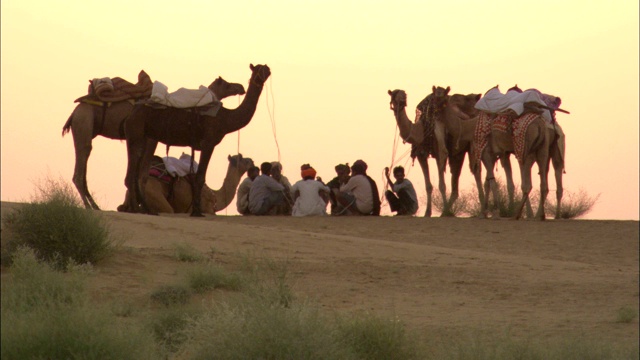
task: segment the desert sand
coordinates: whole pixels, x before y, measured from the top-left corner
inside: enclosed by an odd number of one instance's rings
[[[92,288],[98,298],[144,300],[158,285],[176,283],[180,278],[181,263],[173,256],[175,244],[187,244],[205,253],[222,266],[233,268],[247,257],[286,261],[295,296],[315,300],[327,311],[349,312],[366,311],[399,319],[412,329],[423,331],[488,329],[494,331],[509,331],[517,336],[544,338],[567,335],[584,337],[628,344],[638,343],[638,317],[628,324],[616,321],[619,308],[639,308],[639,221],[563,220],[532,221],[482,220],[471,218],[375,217],[315,217],[311,218],[216,216],[192,218],[187,215],[164,215],[156,216],[103,211],[114,235],[124,242],[113,257],[97,265]],[[15,203],[2,203],[3,214],[15,207]]]

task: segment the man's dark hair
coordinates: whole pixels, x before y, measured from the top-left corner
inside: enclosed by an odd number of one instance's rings
[[[350,171],[350,167],[349,167],[348,163],[344,164],[339,164],[335,166],[335,170],[336,172],[341,171],[345,171],[349,172]]]
[[[256,166],[252,166],[246,171],[249,172],[258,172],[261,170]]]
[[[263,162],[260,167],[261,172],[264,174],[264,173],[268,173],[270,172],[272,168],[272,164],[269,162]]]
[[[403,167],[401,166],[397,166],[393,169],[393,173],[395,173],[393,174],[400,173],[404,174],[405,171]]]

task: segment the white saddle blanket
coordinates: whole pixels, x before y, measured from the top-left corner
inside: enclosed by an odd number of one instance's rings
[[[159,81],[154,81],[152,89],[151,100],[157,103],[176,108],[186,108],[202,106],[218,101],[212,91],[206,87],[201,85],[198,89],[191,89],[181,88],[171,93],[168,92],[168,87]]]
[[[503,95],[497,86],[488,91],[476,104],[474,108],[493,114],[495,114],[503,111],[509,109],[513,110],[518,115],[522,115],[524,108],[524,104],[528,102],[534,102],[544,106],[548,106],[543,100],[540,92],[532,89],[520,93],[516,91],[509,91]],[[544,110],[542,115],[547,122],[551,124],[552,118],[550,113],[548,110]]]
[[[188,175],[190,173],[196,173],[198,168],[198,164],[194,159],[193,164],[193,170],[194,171],[190,172],[191,166],[191,156],[183,152],[179,159],[174,157],[163,157],[163,161],[166,169],[169,174],[174,177],[178,176],[181,177]]]

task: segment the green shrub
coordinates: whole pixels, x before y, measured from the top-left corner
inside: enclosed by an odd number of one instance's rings
[[[622,307],[618,310],[616,318],[616,322],[621,323],[630,323],[638,317],[638,310],[634,308],[630,307]]]
[[[175,253],[175,257],[180,261],[185,262],[195,262],[202,261],[206,258],[202,253],[190,245],[185,243],[180,244],[175,244],[173,245]]]
[[[169,352],[174,352],[178,350],[183,342],[187,341],[187,337],[184,330],[195,315],[194,311],[182,308],[169,308],[160,311],[153,315],[150,323],[150,327],[157,342]]]
[[[590,212],[599,199],[600,194],[593,197],[587,194],[585,190],[581,189],[577,192],[570,192],[564,189],[564,195],[561,201],[560,212],[559,216],[556,218],[564,219],[573,219],[581,217]],[[556,197],[554,192],[550,192],[545,205],[545,211],[549,216],[556,217],[556,203],[557,205]]]
[[[38,258],[54,264],[56,268],[65,269],[72,262],[79,264],[89,263],[94,264],[101,260],[110,254],[114,245],[109,236],[109,229],[99,212],[81,208],[73,190],[67,183],[47,180],[43,186],[38,187],[39,195],[35,197],[34,201],[23,206],[6,215],[2,220],[4,225],[9,232],[10,237],[5,244],[10,254],[20,246],[27,246],[35,250]]]
[[[56,272],[51,265],[37,261],[33,251],[22,248],[16,250],[10,276],[2,281],[1,302],[1,359],[158,359],[159,355],[152,337],[141,329],[131,325],[127,326],[118,322],[111,311],[91,302],[84,290],[84,283],[89,273],[86,267],[69,266],[67,273]]]
[[[351,350],[356,354],[358,359],[368,359],[372,360],[381,359],[421,359],[415,339],[411,338],[406,332],[403,324],[398,319],[387,319],[367,313],[363,313],[340,320],[338,325],[339,333],[339,339]]]
[[[231,305],[219,304],[211,306],[204,315],[192,322],[186,330],[189,340],[182,348],[188,359],[354,359],[351,353],[337,341],[330,323],[321,317],[317,307],[295,304],[287,308],[267,303],[255,298],[246,298]]]
[[[150,297],[153,301],[157,302],[166,306],[178,305],[182,305],[186,304],[189,300],[191,295],[189,290],[187,287],[180,285],[163,285],[151,293]]]
[[[239,290],[242,286],[242,280],[240,276],[236,274],[230,274],[221,268],[210,263],[200,265],[189,268],[187,272],[187,280],[191,289],[197,293],[202,293],[208,290],[221,288],[231,290]]]

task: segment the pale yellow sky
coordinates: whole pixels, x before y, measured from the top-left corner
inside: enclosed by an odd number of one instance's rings
[[[498,83],[504,90],[514,84],[560,96],[570,114],[557,117],[567,136],[567,168],[563,183],[568,192],[586,191],[601,198],[586,219],[639,219],[638,2],[634,0],[608,1],[539,1],[535,2],[455,0],[437,3],[421,1],[236,1],[222,3],[190,0],[177,2],[139,1],[64,1],[10,0],[1,2],[1,200],[6,201],[27,201],[33,193],[33,183],[47,176],[72,180],[74,157],[72,136],[60,137],[62,127],[75,106],[73,100],[86,93],[89,78],[118,76],[135,82],[141,69],[173,90],[207,85],[217,76],[246,85],[250,75],[249,64],[268,64],[273,71],[251,123],[239,132],[228,135],[216,149],[206,178],[210,188],[220,188],[227,165],[227,155],[240,151],[258,163],[280,159],[290,180],[298,181],[300,164],[311,163],[326,181],[334,176],[334,165],[364,159],[380,190],[384,190],[383,167],[404,164],[420,195],[426,192],[418,164],[413,167],[404,156],[410,145],[399,144],[393,159],[396,128],[387,93],[389,89],[404,89],[409,97],[409,111],[436,86],[451,86],[453,93],[483,93]],[[113,210],[122,202],[125,190],[126,150],[124,142],[97,137],[89,163],[88,184],[102,208]],[[471,191],[473,181],[466,164],[461,181],[462,190]],[[224,106],[234,108],[242,99],[225,99]],[[188,148],[172,148],[170,155],[177,156]],[[551,198],[556,185],[550,175]],[[164,146],[158,146],[158,154],[164,154]]]

